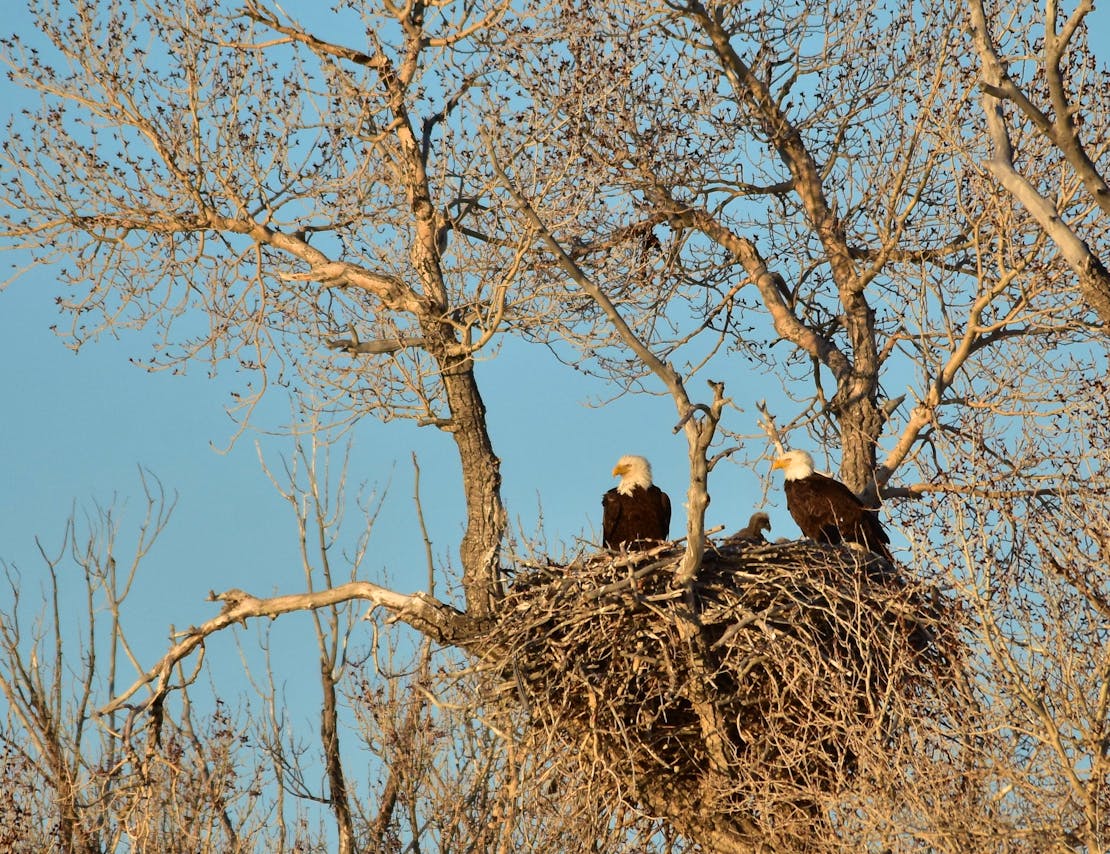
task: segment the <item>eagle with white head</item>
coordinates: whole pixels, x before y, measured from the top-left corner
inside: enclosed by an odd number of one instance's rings
[[[607,548],[618,549],[626,546],[641,547],[668,540],[671,512],[671,504],[668,495],[653,484],[651,465],[646,458],[636,455],[625,455],[620,458],[611,474],[621,477],[620,483],[603,494],[603,543]]]
[[[892,562],[893,558],[889,549],[889,538],[878,519],[876,510],[867,507],[846,485],[835,479],[815,472],[813,457],[805,451],[793,450],[785,453],[773,462],[772,469],[783,469],[785,478],[784,487],[789,512],[805,536],[818,543],[837,544],[844,542],[856,543]]]

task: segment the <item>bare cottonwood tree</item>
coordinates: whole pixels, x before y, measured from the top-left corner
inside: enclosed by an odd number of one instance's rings
[[[842,823],[814,822],[814,846],[988,850],[1105,849],[1107,702],[1105,540],[1107,459],[1102,428],[1107,354],[1097,332],[1104,319],[1105,145],[1079,131],[1106,126],[1105,74],[1083,38],[1086,4],[1063,18],[1052,3],[1039,29],[1023,5],[1004,23],[994,7],[936,2],[746,4],[648,1],[626,4],[415,3],[343,7],[364,31],[346,40],[253,0],[242,10],[188,3],[170,13],[84,3],[38,15],[60,65],[13,40],[5,46],[14,81],[42,93],[45,107],[14,124],[5,150],[6,236],[44,261],[61,261],[75,344],[117,324],[155,325],[172,344],[152,367],[189,359],[236,360],[270,384],[299,376],[331,418],[406,418],[447,431],[458,449],[468,521],[460,546],[465,607],[356,580],[274,599],[225,590],[223,612],[186,635],[105,708],[158,707],[177,684],[175,671],[213,633],[247,619],[367,600],[430,638],[490,663],[485,631],[501,617],[506,513],[473,360],[505,334],[547,344],[563,359],[621,389],[658,381],[672,397],[690,449],[689,523],[678,582],[693,583],[706,559],[703,517],[712,469],[728,457],[754,463],[765,455],[765,438],[820,444],[849,486],[870,501],[884,500],[906,537],[912,575],[943,584],[970,614],[967,705],[954,749],[905,759],[916,819],[884,827],[881,786],[853,806],[815,810]],[[681,827],[689,842],[727,851],[785,846],[715,812],[712,797],[616,782],[613,791]],[[796,404],[780,423],[758,425],[727,405],[730,379],[753,369]],[[717,781],[731,774],[714,696],[693,697]],[[1020,45],[1044,36],[1043,80],[1010,78],[1001,41]],[[677,614],[677,636],[695,671],[712,660],[695,616]],[[319,623],[325,690],[336,694],[342,630]],[[343,838],[355,835],[341,767],[329,769],[330,802]],[[931,784],[947,768],[972,768],[957,816],[944,809],[957,795]],[[396,742],[412,741],[425,708],[414,698]],[[391,754],[392,788],[421,783]],[[1028,124],[1004,124],[999,98],[1018,106]],[[208,331],[178,336],[177,321],[200,316]],[[1029,192],[1012,189],[1019,151]],[[1030,87],[1045,88],[1052,110],[1037,108]],[[371,821],[380,845],[393,812]],[[135,45],[160,45],[155,62]],[[510,780],[525,764],[497,767]],[[1075,171],[1053,178],[1060,158]]]

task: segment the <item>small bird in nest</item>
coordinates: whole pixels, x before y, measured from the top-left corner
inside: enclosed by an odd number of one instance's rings
[[[765,544],[769,543],[762,532],[772,530],[768,513],[760,511],[753,514],[744,528],[728,536],[724,541],[724,545],[757,544]]]

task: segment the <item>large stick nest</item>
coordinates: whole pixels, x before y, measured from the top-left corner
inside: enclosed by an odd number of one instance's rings
[[[923,718],[934,722],[952,714],[959,673],[958,615],[954,603],[879,558],[852,548],[793,543],[778,545],[740,543],[708,549],[696,580],[688,589],[673,583],[683,550],[675,545],[629,555],[599,554],[568,565],[523,566],[514,576],[491,639],[504,656],[498,664],[514,702],[523,701],[538,728],[604,768],[628,801],[653,800],[646,792],[692,791],[700,809],[743,816],[748,823],[781,822],[784,805],[798,815],[827,814],[828,803],[862,777],[888,773],[896,748]]]

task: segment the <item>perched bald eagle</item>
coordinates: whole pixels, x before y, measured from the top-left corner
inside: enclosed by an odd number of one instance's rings
[[[609,548],[618,549],[626,545],[643,547],[653,541],[664,541],[668,539],[671,511],[669,496],[652,483],[650,462],[642,456],[627,455],[620,458],[611,474],[622,477],[620,483],[605,493],[602,500],[603,512],[603,544]]]
[[[888,547],[889,538],[879,521],[875,510],[867,508],[847,486],[834,479],[815,472],[813,458],[808,452],[794,450],[786,452],[774,462],[772,469],[783,469],[785,477],[784,488],[789,512],[805,536],[819,543],[836,544],[847,541],[856,543],[892,562],[894,560]]]
[[[745,527],[727,537],[725,543],[731,545],[744,543],[753,544],[767,544],[767,540],[763,535],[762,531],[770,531],[772,526],[768,514],[761,511],[753,514]]]

